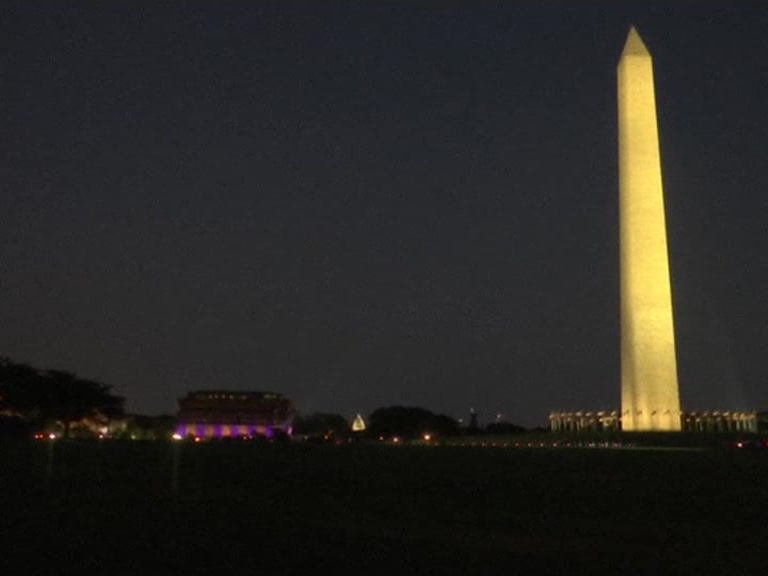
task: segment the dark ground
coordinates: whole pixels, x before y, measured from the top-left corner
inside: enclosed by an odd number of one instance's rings
[[[712,449],[702,451],[351,446],[279,444],[173,444],[161,442],[55,442],[51,485],[46,480],[50,443],[0,445],[0,487],[2,550],[0,574],[313,574],[324,572],[335,574],[764,574],[768,569],[768,452]],[[173,495],[174,450],[180,458],[178,496]]]

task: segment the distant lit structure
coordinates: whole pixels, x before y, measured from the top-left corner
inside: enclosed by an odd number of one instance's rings
[[[549,414],[550,429],[554,432],[602,431],[615,431],[620,429],[620,416],[618,411],[577,411],[573,412],[553,412]]]
[[[179,408],[176,433],[182,437],[213,438],[262,436],[270,438],[277,434],[291,435],[294,410],[291,402],[281,394],[270,392],[254,392],[211,390],[191,392],[185,397],[178,400]]]
[[[689,432],[757,432],[764,428],[763,424],[766,420],[765,413],[754,411],[702,411],[700,412],[683,412],[681,415],[682,431]],[[589,432],[616,431],[623,429],[620,412],[616,411],[557,411],[549,414],[550,429],[554,432]]]
[[[734,431],[743,432],[758,432],[761,428],[760,424],[763,419],[763,414],[755,411],[704,411],[702,412],[689,412],[683,413],[682,422],[683,430],[693,432],[730,432]]]
[[[352,424],[352,432],[361,432],[366,430],[366,425],[364,420],[360,414],[357,414]]]

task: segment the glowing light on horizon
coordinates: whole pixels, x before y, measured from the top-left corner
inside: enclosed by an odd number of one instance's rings
[[[352,424],[352,430],[355,432],[360,432],[365,430],[366,426],[365,422],[360,414],[358,413],[355,418]]]

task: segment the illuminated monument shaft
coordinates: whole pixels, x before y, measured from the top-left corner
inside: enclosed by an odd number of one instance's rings
[[[681,421],[665,217],[658,138],[652,58],[633,27],[629,33],[618,67],[619,155],[620,191],[621,359],[622,381],[622,430],[681,430]]]

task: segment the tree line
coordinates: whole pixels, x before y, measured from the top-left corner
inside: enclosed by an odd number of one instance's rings
[[[110,419],[123,414],[125,401],[123,397],[113,394],[111,386],[92,379],[81,378],[71,371],[51,369],[39,369],[25,363],[20,363],[6,357],[0,357],[0,415],[4,429],[35,429],[44,430],[59,429],[65,437],[69,437],[73,426],[87,420],[93,423],[107,423]]]
[[[15,435],[27,435],[33,431],[60,431],[64,437],[69,437],[74,427],[87,423],[91,426],[105,426],[114,418],[124,416],[125,399],[113,393],[110,386],[95,380],[83,378],[70,371],[51,369],[41,369],[0,356],[0,436]],[[453,418],[418,407],[390,406],[376,409],[369,415],[366,430],[354,436],[375,439],[381,438],[390,439],[396,437],[405,440],[421,438],[427,435],[436,438],[480,434],[505,434],[525,432],[524,428],[510,423],[496,422],[480,428],[474,419],[466,428]],[[297,414],[294,420],[294,434],[302,438],[326,441],[345,440],[352,437],[351,423],[339,414],[315,413],[307,415]],[[174,426],[175,416],[152,417],[136,415],[126,420],[124,436],[134,438],[156,438],[169,436]]]
[[[353,434],[350,423],[342,415],[326,413],[317,413],[306,415],[297,415],[294,422],[294,434],[305,439],[324,441],[345,440],[353,436],[358,437],[376,439],[380,438],[391,439],[396,437],[405,440],[423,438],[426,434],[433,438],[450,437],[465,435],[500,434],[514,434],[526,432],[526,428],[507,422],[495,422],[483,427],[478,426],[476,420],[467,427],[462,427],[458,421],[450,416],[434,413],[426,409],[418,407],[391,406],[376,409],[369,416],[366,429],[362,432]]]

